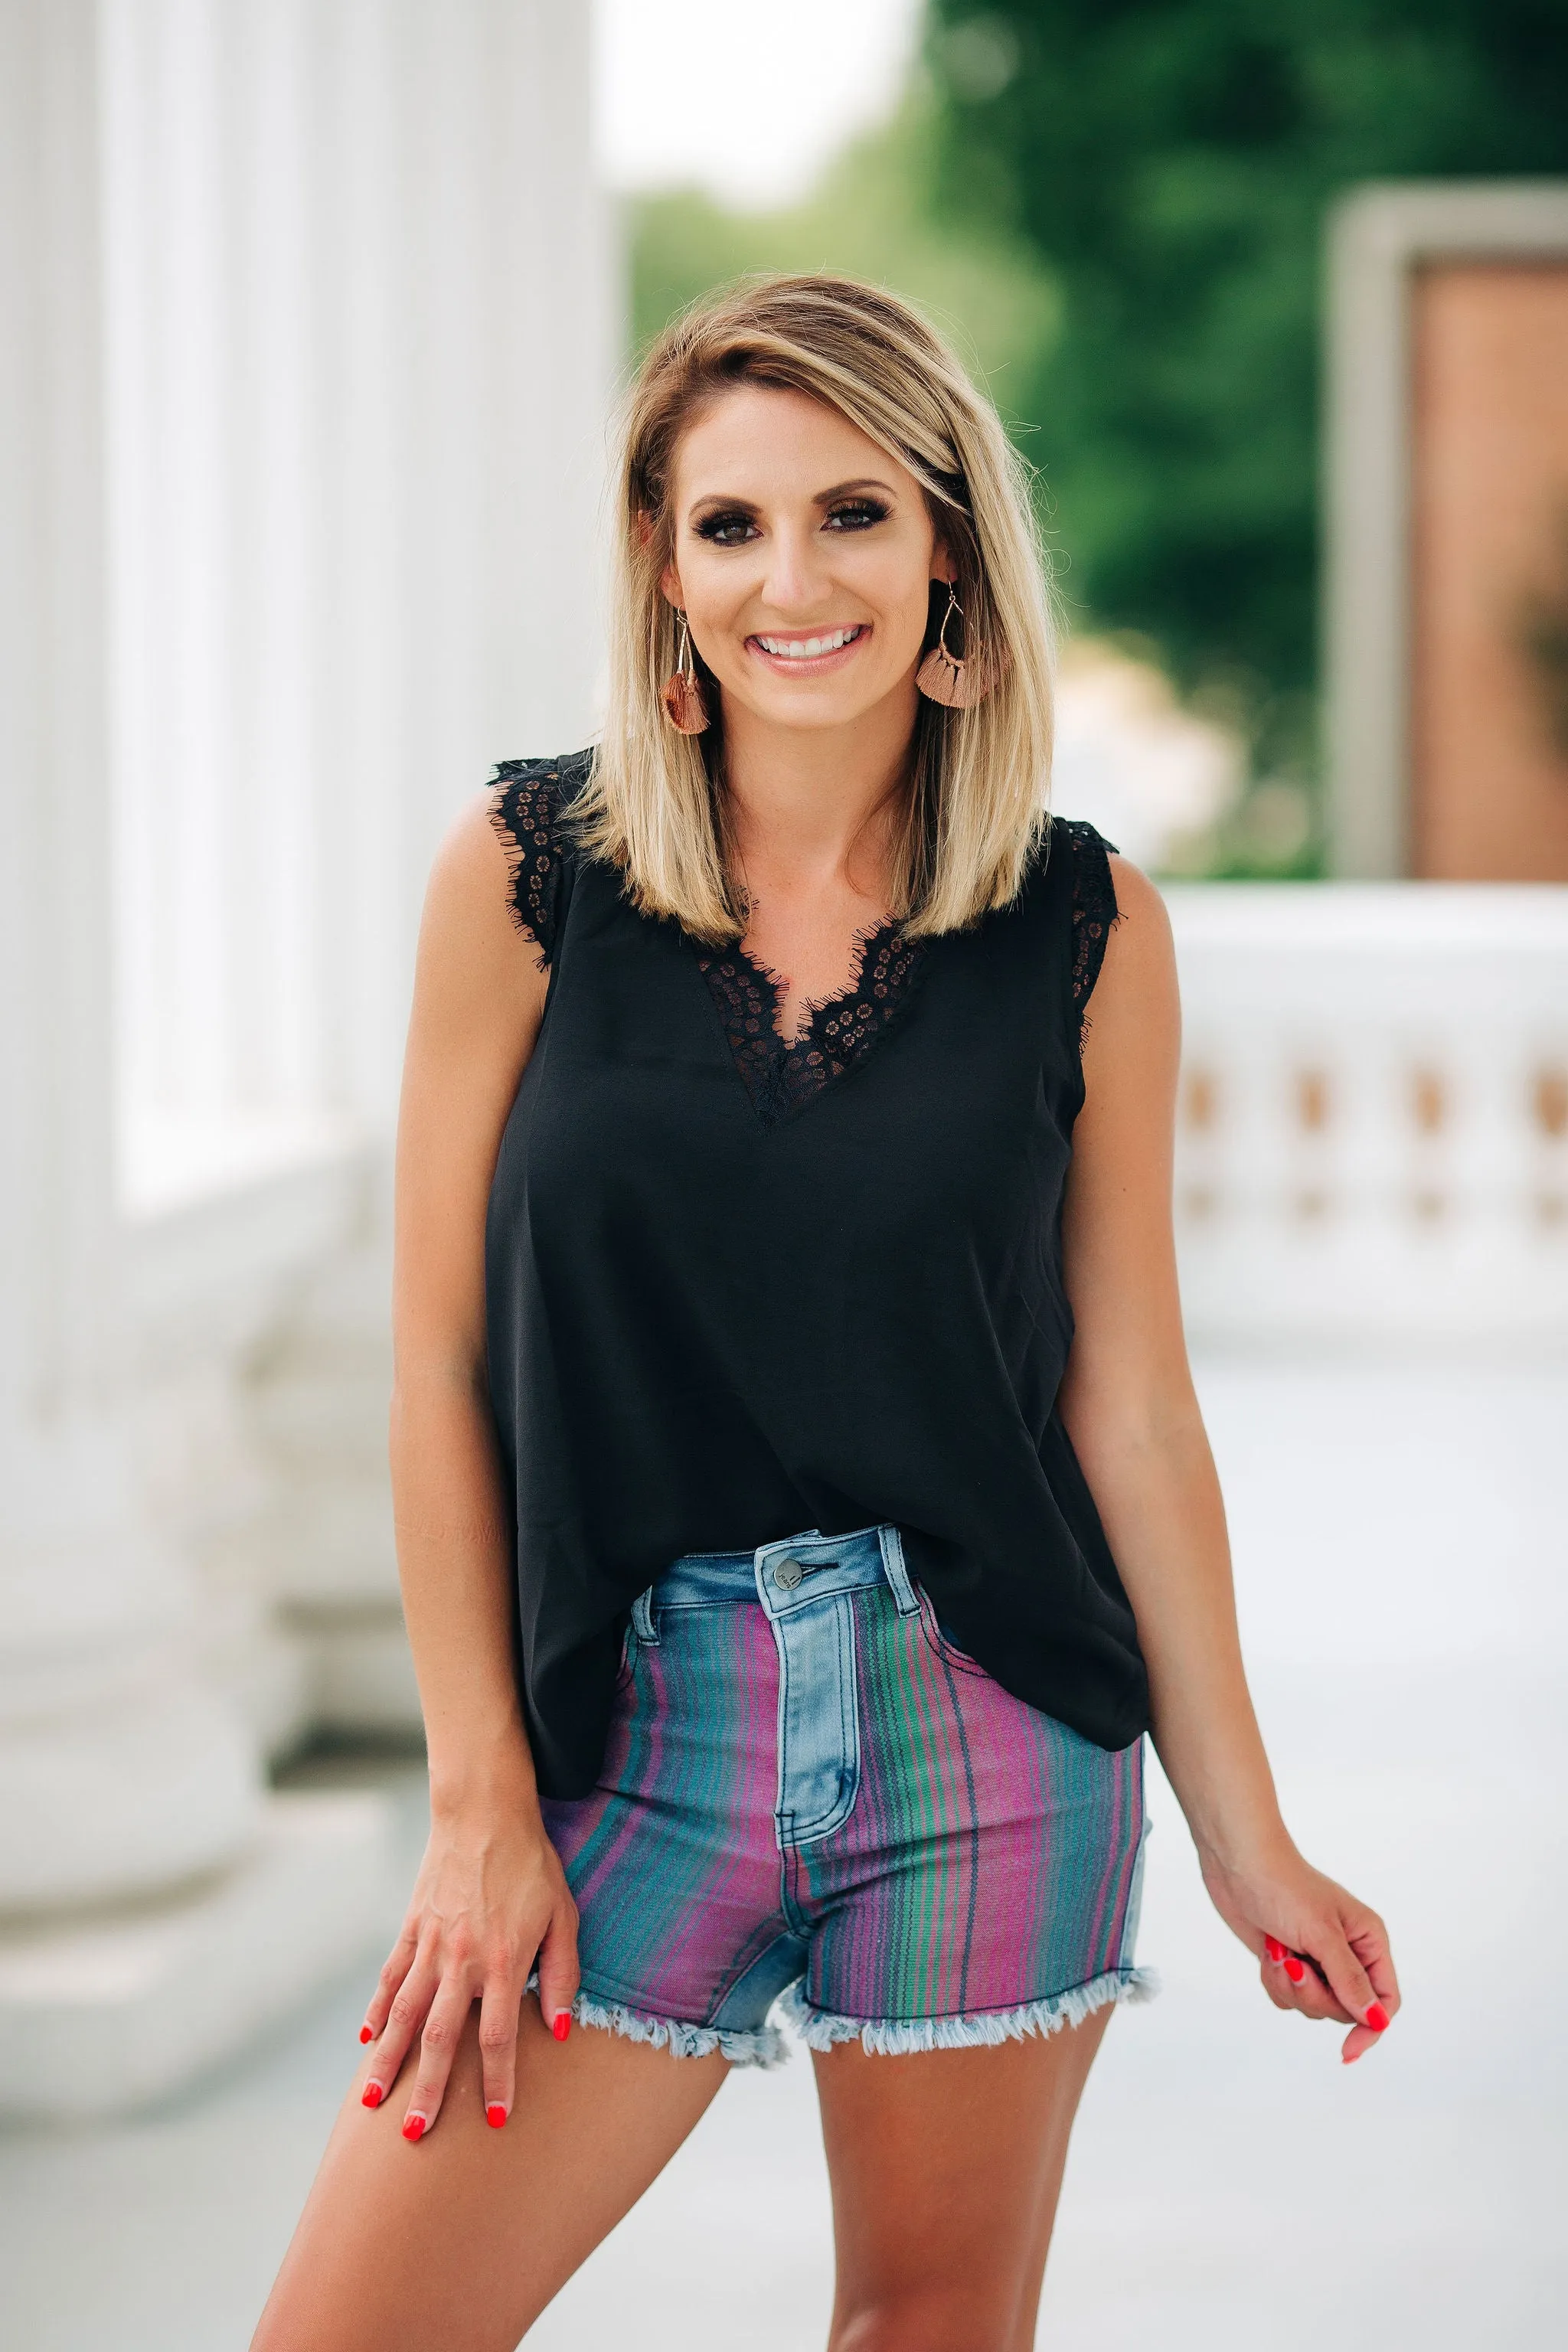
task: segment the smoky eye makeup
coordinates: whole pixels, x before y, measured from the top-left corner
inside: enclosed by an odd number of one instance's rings
[[[885,521],[892,510],[889,500],[872,493],[834,498],[826,508],[822,527],[838,534],[858,533]],[[758,534],[754,511],[742,507],[720,507],[699,516],[690,526],[694,535],[713,545],[724,547],[743,544]]]
[[[755,532],[755,518],[750,509],[738,507],[720,507],[697,517],[691,527],[695,535],[715,545],[729,546],[742,544]]]
[[[887,501],[871,494],[837,500],[829,509],[826,520],[827,528],[847,532],[863,530],[887,520],[890,508]]]

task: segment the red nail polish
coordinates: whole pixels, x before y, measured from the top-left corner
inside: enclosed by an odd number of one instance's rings
[[[372,2031],[367,2024],[361,2027],[359,2039],[362,2045],[369,2043],[373,2038]]]
[[[571,2015],[569,2011],[562,2011],[557,2014],[553,2021],[552,2029],[553,2036],[558,2042],[564,2042],[571,2029]]]
[[[421,2137],[426,2127],[426,2119],[417,2113],[407,2116],[402,2128],[402,2136],[410,2142],[416,2142]]]
[[[500,2129],[504,2126],[507,2120],[508,2112],[505,2106],[499,2103],[490,2103],[486,2109],[487,2121],[491,2128]]]
[[[1306,1973],[1304,1963],[1292,1954],[1286,1957],[1283,1963],[1286,1974],[1292,1982],[1298,1984],[1304,1980]]]
[[[1286,1948],[1279,1939],[1270,1935],[1265,1937],[1265,1945],[1267,1956],[1271,1962],[1279,1963],[1284,1959],[1286,1953]]]
[[[370,2108],[377,2107],[382,2103],[384,2094],[383,2086],[373,2081],[367,2083],[362,2094],[362,2104]]]
[[[1375,2001],[1365,2011],[1364,2021],[1373,2030],[1380,2033],[1387,2030],[1391,2020],[1381,2002]]]

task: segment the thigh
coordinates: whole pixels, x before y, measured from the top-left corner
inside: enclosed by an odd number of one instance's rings
[[[358,2081],[345,2101],[302,2218],[253,2343],[252,2352],[510,2352],[553,2295],[656,2178],[715,2096],[728,2070],[722,2056],[679,2057],[602,2030],[579,2028],[563,2045],[551,2038],[530,1995],[521,2011],[516,2096],[510,2120],[498,2132],[485,2124],[474,2010],[437,2127],[412,2146],[399,2133],[404,2102],[394,2094],[374,2113],[360,2105]]]
[[[1025,2352],[1033,2346],[1039,2294],[1074,2116],[1111,2011],[1106,2007],[1075,2027],[993,2045],[893,2055],[869,2053],[855,2042],[814,2054],[833,2196],[837,2272],[832,2352]]]

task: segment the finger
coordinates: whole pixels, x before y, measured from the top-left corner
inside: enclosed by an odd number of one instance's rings
[[[542,2014],[557,2041],[564,2041],[570,2029],[573,2007],[580,1983],[577,1947],[577,1914],[570,1897],[564,1895],[552,1916],[538,1955],[539,2000]]]
[[[1271,1937],[1267,1939],[1264,1969],[1266,1986],[1278,2007],[1289,2009],[1315,2021],[1332,2020],[1352,2025],[1355,2020],[1342,2008],[1323,1971],[1309,1954],[1288,1948]]]
[[[359,2037],[362,2043],[367,2043],[380,2035],[384,2030],[394,2000],[417,1953],[417,1937],[412,1926],[405,1926],[380,1973],[376,1989],[367,2007]]]
[[[404,1979],[392,2001],[369,2075],[362,2092],[362,2102],[368,2106],[378,2106],[395,2084],[412,2043],[425,2020],[440,1983],[434,1954],[420,1953]]]
[[[1351,2025],[1356,2021],[1342,2006],[1331,1987],[1309,1965],[1304,1965],[1301,1978],[1298,1980],[1290,1979],[1287,1970],[1291,2004],[1300,2014],[1314,2021],[1331,2021]]]
[[[514,1969],[509,1968],[492,1972],[487,1979],[481,2001],[479,2034],[486,2118],[493,2128],[502,2127],[510,2113],[515,2091],[516,2060],[521,1987]]]
[[[414,2086],[401,2127],[405,2138],[416,2142],[434,2126],[442,2104],[450,2073],[472,2003],[471,1990],[464,1976],[445,1977],[430,2006],[423,2030]]]
[[[1363,2022],[1376,2032],[1386,2029],[1391,2014],[1381,2001],[1365,1969],[1338,1922],[1329,1922],[1311,1938],[1314,1957],[1348,2022]]]
[[[1388,1933],[1381,1918],[1370,1912],[1358,1911],[1346,1926],[1347,1940],[1366,1971],[1379,2002],[1390,2020],[1399,2010],[1402,1999],[1391,1952]]]

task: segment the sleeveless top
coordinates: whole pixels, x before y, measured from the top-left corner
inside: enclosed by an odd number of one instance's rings
[[[503,1132],[489,1198],[486,1244],[489,1378],[504,1475],[515,1502],[518,1661],[526,1723],[544,1794],[585,1794],[599,1772],[631,1602],[682,1553],[742,1551],[813,1528],[829,1536],[891,1521],[945,1631],[1006,1689],[1108,1749],[1127,1746],[1148,1727],[1148,1688],[1131,1606],[1056,1402],[1074,1328],[1062,1277],[1061,1205],[1082,1081],[1081,1027],[1117,908],[1105,844],[1089,825],[1055,820],[1016,903],[965,930],[916,941],[892,921],[864,937],[855,984],[814,1010],[797,1045],[778,1034],[771,976],[736,947],[715,950],[631,906],[614,866],[578,851],[562,820],[592,755],[500,766],[492,815],[510,854],[512,912],[550,971],[543,1022]]]

